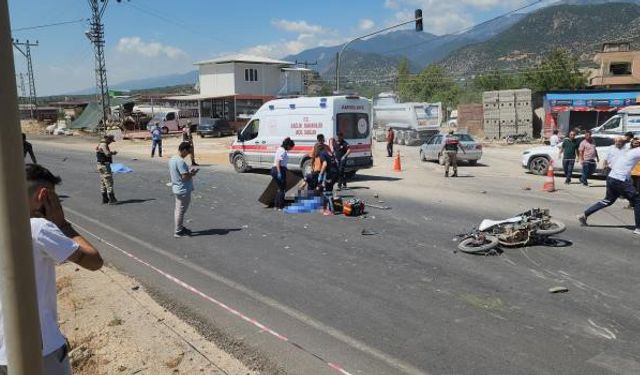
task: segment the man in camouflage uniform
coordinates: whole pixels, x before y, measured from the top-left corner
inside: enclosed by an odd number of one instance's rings
[[[453,177],[457,177],[457,154],[460,149],[464,153],[466,153],[464,149],[460,143],[459,139],[455,136],[453,131],[450,131],[445,138],[441,153],[444,157],[445,163],[445,177],[449,177],[449,170],[452,165],[453,167]]]
[[[115,151],[111,151],[109,145],[115,141],[113,135],[106,135],[96,147],[97,169],[100,175],[102,199],[102,204],[114,204],[118,202],[114,194],[113,187],[113,178],[111,169],[111,165],[113,161],[112,157],[118,153]]]

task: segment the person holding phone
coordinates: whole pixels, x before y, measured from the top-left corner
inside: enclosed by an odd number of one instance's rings
[[[95,271],[103,267],[103,261],[99,253],[85,238],[80,235],[66,219],[65,215],[55,188],[61,181],[60,177],[53,175],[48,169],[36,164],[27,164],[26,174],[30,214],[30,221],[35,274],[40,325],[44,375],[71,375],[71,369],[68,354],[69,350],[64,336],[58,326],[56,295],[56,265],[66,262],[72,262],[88,270]],[[3,324],[3,308],[0,300],[0,374],[8,374],[7,364],[6,341]]]
[[[191,235],[191,231],[183,225],[184,221],[184,217],[191,201],[191,194],[194,189],[193,182],[193,178],[198,172],[199,168],[189,168],[185,160],[186,157],[191,154],[191,144],[188,142],[182,142],[178,148],[178,154],[173,156],[169,161],[169,169],[172,187],[172,191],[175,196],[174,226],[174,237],[179,238]]]

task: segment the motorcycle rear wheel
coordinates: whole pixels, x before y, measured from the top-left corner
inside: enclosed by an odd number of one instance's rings
[[[477,244],[476,239],[472,237],[462,240],[458,245],[458,249],[463,252],[472,254],[485,253],[499,245],[499,241],[497,237],[486,235],[482,244]]]
[[[540,228],[536,230],[536,234],[543,236],[549,236],[558,234],[563,232],[566,230],[566,226],[563,222],[552,219],[549,220],[542,224]]]

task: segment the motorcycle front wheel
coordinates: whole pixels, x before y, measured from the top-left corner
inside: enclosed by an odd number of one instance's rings
[[[564,232],[566,229],[566,225],[562,222],[553,219],[549,219],[540,225],[540,228],[536,230],[536,234],[543,236],[549,236],[558,234]]]
[[[498,238],[493,236],[486,235],[483,242],[481,244],[476,238],[470,237],[465,239],[461,241],[458,245],[458,249],[466,253],[484,253],[496,247],[499,243]]]

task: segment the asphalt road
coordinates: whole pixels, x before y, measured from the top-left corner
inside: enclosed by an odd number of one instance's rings
[[[255,201],[270,179],[263,173],[236,174],[225,166],[206,166],[199,172],[188,224],[195,234],[192,238],[172,239],[173,203],[165,163],[118,158],[136,172],[116,177],[116,193],[121,205],[102,206],[92,153],[65,150],[38,144],[38,159],[64,178],[60,191],[70,220],[89,232],[89,239],[97,243],[109,263],[141,280],[175,311],[194,320],[199,327],[245,360],[253,361],[265,371],[300,374],[452,374],[640,374],[640,240],[623,227],[631,223],[629,213],[616,206],[594,220],[595,228],[579,228],[571,218],[596,195],[579,190],[549,195],[522,190],[521,185],[534,180],[531,176],[512,178],[491,171],[491,165],[505,162],[499,154],[485,161],[489,166],[461,170],[468,178],[444,180],[438,167],[413,162],[401,178],[386,177],[373,171],[360,176],[348,193],[372,202],[378,192],[392,210],[370,209],[366,218],[327,217],[317,214],[287,215],[264,208]],[[535,247],[505,251],[501,256],[473,256],[456,252],[453,237],[488,217],[508,217],[532,205],[552,206],[558,218],[567,222],[568,230],[559,237],[567,242],[565,247]],[[569,293],[549,294],[549,287],[568,286]],[[412,180],[406,177],[409,172],[423,177]],[[377,234],[361,236],[363,229]]]

